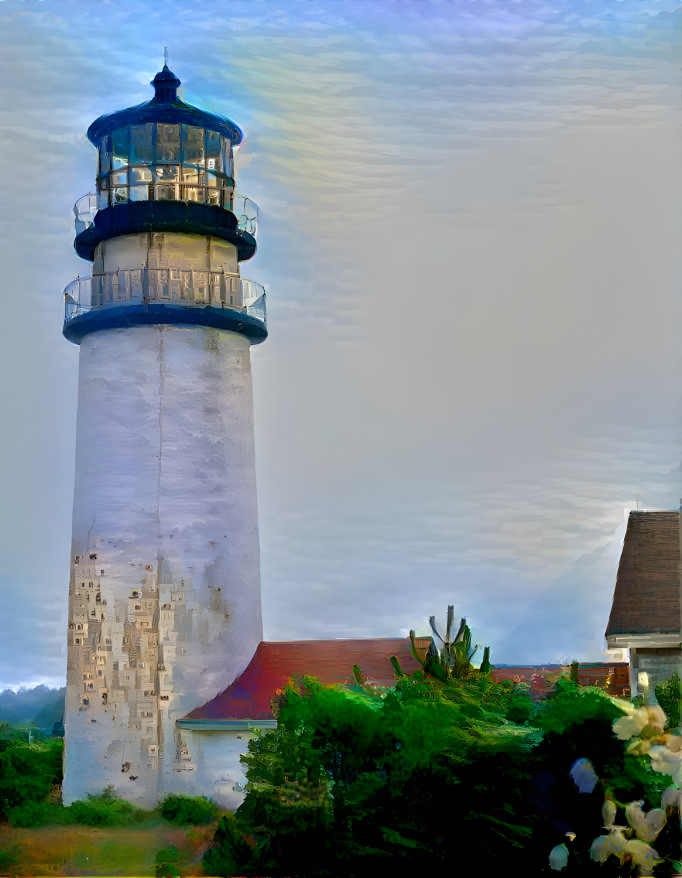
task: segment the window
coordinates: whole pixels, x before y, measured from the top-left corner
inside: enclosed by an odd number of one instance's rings
[[[153,162],[153,140],[154,126],[151,122],[143,125],[137,125],[130,128],[130,164],[144,163],[148,165]]]
[[[105,174],[112,170],[112,140],[111,135],[106,135],[101,141],[99,150],[100,168],[100,174]]]
[[[89,555],[89,559],[91,560],[95,560],[97,559],[97,555],[96,553],[92,553]]]
[[[76,555],[74,558],[74,563],[77,564],[79,563],[80,557],[81,556]]]
[[[126,166],[128,163],[129,150],[128,149],[128,128],[124,128],[114,130],[111,135],[112,141],[112,170]]]
[[[98,183],[98,209],[102,210],[112,204],[150,199],[192,201],[230,207],[230,198],[225,196],[228,183],[233,184],[232,155],[230,141],[218,133],[195,126],[147,123],[119,129],[102,139],[100,146],[100,163]]]
[[[191,165],[200,167],[204,167],[204,129],[182,124],[182,140],[183,162],[186,165]]]

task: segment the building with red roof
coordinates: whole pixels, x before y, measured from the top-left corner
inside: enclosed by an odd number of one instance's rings
[[[244,672],[225,690],[177,721],[179,728],[198,730],[246,730],[252,728],[274,726],[273,697],[284,689],[290,680],[300,684],[304,676],[314,676],[321,684],[347,686],[354,684],[353,666],[358,665],[365,682],[374,686],[387,688],[395,684],[395,673],[390,659],[395,656],[404,672],[411,673],[421,667],[412,655],[409,638],[375,638],[366,639],[313,640],[278,642],[261,642],[252,660]],[[431,637],[415,639],[416,650],[424,656],[431,642]]]

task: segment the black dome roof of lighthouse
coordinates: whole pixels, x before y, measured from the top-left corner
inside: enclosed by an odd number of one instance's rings
[[[165,63],[162,71],[156,74],[151,83],[155,89],[155,95],[151,100],[129,108],[101,116],[90,125],[87,132],[88,139],[98,148],[104,136],[115,129],[148,123],[177,124],[182,123],[199,127],[217,132],[230,139],[233,145],[239,144],[243,138],[243,134],[239,127],[228,118],[204,111],[184,102],[177,97],[177,89],[181,82]]]

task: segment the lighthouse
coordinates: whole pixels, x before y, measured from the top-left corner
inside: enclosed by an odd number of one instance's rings
[[[98,152],[96,190],[76,203],[76,252],[92,265],[89,277],[78,277],[65,290],[64,336],[80,348],[75,480],[70,566],[64,799],[67,803],[112,785],[123,797],[149,807],[169,792],[193,792],[198,761],[176,720],[221,691],[248,666],[262,638],[259,555],[250,346],[267,338],[264,289],[241,275],[240,265],[256,253],[258,206],[235,190],[233,155],[244,135],[231,120],[189,105],[178,97],[179,80],[166,64],[153,80],[154,96],[144,103],[96,119],[86,133]]]

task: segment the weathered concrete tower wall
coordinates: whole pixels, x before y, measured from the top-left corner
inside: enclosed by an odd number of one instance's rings
[[[175,95],[176,77],[166,69],[155,80],[157,96],[147,104],[96,121],[88,133],[100,152],[96,217],[80,226],[75,249],[93,262],[93,275],[68,286],[65,336],[80,345],[78,414],[69,614],[64,800],[68,803],[111,785],[126,798],[150,806],[170,791],[215,794],[211,772],[198,764],[200,748],[176,727],[176,720],[226,687],[248,665],[262,637],[250,345],[266,338],[263,288],[240,277],[239,262],[255,253],[255,206],[242,199],[239,218],[233,189],[231,147],[242,135],[233,123],[182,104]]]
[[[76,475],[73,526],[68,696],[68,741],[64,795],[69,801],[112,784],[129,798],[149,801],[173,786],[174,770],[187,766],[181,755],[182,738],[174,732],[174,720],[213,696],[246,667],[262,637],[249,341],[236,333],[204,327],[140,326],[93,333],[81,341]]]

